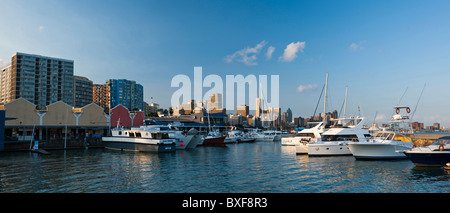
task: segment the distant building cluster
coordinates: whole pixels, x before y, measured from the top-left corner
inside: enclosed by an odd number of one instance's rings
[[[147,104],[143,101],[143,86],[134,80],[120,79],[107,79],[104,84],[95,84],[86,77],[74,75],[74,61],[70,60],[38,55],[17,52],[12,57],[10,65],[1,69],[0,76],[0,104],[5,104],[19,98],[23,98],[28,101],[36,105],[37,109],[42,108],[58,101],[62,101],[67,104],[73,107],[82,107],[91,103],[95,103],[104,108],[107,113],[112,108],[120,104],[132,111],[143,111]]]
[[[416,121],[411,123],[411,128],[417,131],[425,130],[426,131],[432,131],[445,130],[445,127],[440,125],[440,123],[433,123],[433,125],[431,126],[424,126],[424,123],[418,122]],[[450,130],[450,125],[449,128]]]
[[[186,119],[193,117],[198,118],[199,123],[204,123],[208,122],[208,115],[211,123],[216,124],[218,123],[227,125],[247,127],[259,127],[272,128],[285,129],[292,123],[292,112],[289,108],[286,112],[281,113],[281,108],[276,108],[270,107],[264,109],[263,104],[263,100],[259,98],[256,98],[256,106],[254,110],[254,114],[250,113],[249,105],[241,105],[236,107],[236,113],[227,113],[226,108],[223,108],[222,100],[223,101],[222,94],[218,93],[214,93],[209,95],[208,99],[203,102],[201,101],[190,100],[183,104],[179,103],[176,107],[170,109],[170,115],[175,118]]]

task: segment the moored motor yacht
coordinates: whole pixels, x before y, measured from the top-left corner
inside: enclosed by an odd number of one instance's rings
[[[261,132],[260,130],[256,129],[254,129],[254,130],[248,133],[248,137],[251,138],[255,139],[256,142],[273,142],[275,137],[275,134],[269,134],[271,133],[266,134]]]
[[[409,107],[400,106],[396,106],[394,109],[396,113],[389,122],[389,126],[394,131],[389,131],[383,130],[373,133],[374,137],[369,139],[365,142],[349,142],[347,146],[350,150],[356,159],[361,159],[369,160],[371,159],[376,160],[387,159],[385,160],[396,159],[406,159],[407,157],[404,152],[412,147],[412,143],[411,138],[404,134],[400,133],[400,131],[404,132],[409,131],[410,125],[410,118],[409,114],[411,111]],[[405,109],[406,113],[401,113],[401,109]]]
[[[352,141],[365,142],[370,135],[367,129],[363,129],[364,119],[363,117],[352,117],[348,118],[335,119],[335,123],[333,127],[329,129],[322,134],[321,140],[314,143],[308,144],[308,156],[337,156],[352,155],[351,151],[348,149],[347,144]]]
[[[151,128],[151,129],[164,131],[168,133],[170,138],[173,138],[177,139],[176,144],[176,148],[177,150],[181,150],[195,148],[198,144],[200,140],[198,133],[198,131],[192,128],[187,133],[183,133],[183,131],[178,130],[176,126],[171,124],[166,125],[156,124],[152,124],[150,125],[146,125],[141,128]]]
[[[241,137],[240,131],[236,130],[234,126],[229,132],[228,131],[224,142],[227,143],[237,143],[241,140],[242,136]]]
[[[420,147],[414,147],[410,150],[404,152],[413,163],[417,166],[444,166],[448,163],[450,163],[450,136],[445,136],[438,139],[428,146]]]
[[[299,140],[298,144],[296,144],[296,153],[297,155],[308,154],[308,148],[309,144],[314,143],[315,143],[322,140],[322,133],[324,132],[325,126],[323,122],[320,123],[314,127],[309,129],[305,129],[299,132],[298,136]]]
[[[225,141],[226,136],[223,136],[219,133],[215,131],[211,131],[204,137],[203,141],[202,146],[226,146]]]
[[[155,128],[149,128],[142,127],[138,128],[125,129],[119,128],[111,130],[112,136],[106,137],[102,137],[103,145],[104,143],[105,148],[124,151],[130,151],[153,152],[174,152],[176,149],[176,145],[177,139],[169,137],[169,132],[160,130]]]
[[[312,128],[304,129],[297,133],[295,137],[290,137],[282,138],[282,144],[289,145],[294,145],[296,148],[296,154],[308,154],[308,152],[307,148],[308,144],[316,142],[321,140],[321,134],[323,133],[324,129],[324,122],[320,122],[320,123],[313,127]]]
[[[403,151],[410,149],[412,145],[411,139],[407,136],[403,134],[397,132],[389,131],[379,131],[374,134],[373,138],[371,138],[364,142],[349,142],[347,145],[350,150],[355,158],[356,159],[364,159],[368,160],[372,159],[376,160],[385,159],[406,159],[407,157]]]

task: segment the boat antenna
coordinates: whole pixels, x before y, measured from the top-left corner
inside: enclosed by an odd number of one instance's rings
[[[408,89],[408,88],[407,86],[404,92],[400,98],[398,102],[397,106],[399,106],[401,101],[406,93]]]
[[[377,114],[377,111],[376,112],[373,120],[372,127],[375,123],[376,118]]]
[[[345,102],[344,107],[344,118],[346,118],[346,113],[347,101],[348,87],[347,85],[346,88],[345,100],[344,104]],[[358,109],[359,111],[359,107],[358,105]]]
[[[414,116],[418,106],[418,104],[422,96],[424,90],[426,86],[426,83],[425,83],[423,88],[422,89],[421,93],[415,107],[411,117],[410,119],[412,122],[412,119]]]

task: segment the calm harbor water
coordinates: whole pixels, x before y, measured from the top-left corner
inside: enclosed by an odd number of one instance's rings
[[[0,153],[0,192],[52,193],[59,192],[80,193],[84,192],[105,193],[134,193],[138,192],[153,193],[223,193],[294,193],[299,192],[312,193],[342,192],[347,193],[374,193],[397,192],[402,193],[417,192],[450,193],[450,175],[440,168],[426,168],[416,167],[409,160],[387,161],[356,161],[352,156],[340,157],[311,157],[295,154],[295,147],[267,142],[250,144],[231,144],[227,148],[217,147],[199,147],[195,149],[162,154],[124,152],[101,149],[51,151],[53,155],[39,155],[35,153],[21,152]]]

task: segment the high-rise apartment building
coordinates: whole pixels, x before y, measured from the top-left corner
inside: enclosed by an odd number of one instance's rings
[[[7,88],[11,88],[11,87],[16,84],[13,84],[12,79],[11,65],[9,65],[1,70],[0,75],[0,103],[7,103],[13,100],[14,100],[14,96],[12,96]]]
[[[260,98],[256,98],[256,106],[255,113],[255,117],[260,118],[261,116],[262,109],[261,108],[261,100]]]
[[[237,113],[235,114],[242,115],[244,117],[248,116],[249,114],[249,106],[245,105],[239,105],[241,106],[237,106]]]
[[[93,92],[92,101],[105,109],[110,109],[110,92],[109,85],[107,84],[93,84]]]
[[[74,89],[74,94],[73,98],[74,106],[77,107],[83,107],[93,102],[93,82],[87,78],[85,77],[79,76],[75,76],[74,74],[74,85],[73,83]]]
[[[143,85],[136,83],[136,81],[124,79],[111,79],[106,81],[106,83],[109,87],[110,91],[110,102],[111,108],[115,107],[116,105],[120,104],[127,108],[131,111],[136,110],[144,110],[143,91]]]
[[[214,109],[219,110],[223,109],[222,108],[222,94],[220,93],[213,93],[215,94],[210,94],[207,101],[207,110],[209,111]]]
[[[31,102],[40,107],[46,106],[50,104],[61,100],[66,103],[73,106],[74,84],[74,61],[70,60],[17,52],[12,57],[11,65],[1,70],[1,83],[0,87],[1,93],[1,103],[5,103],[21,97]]]

